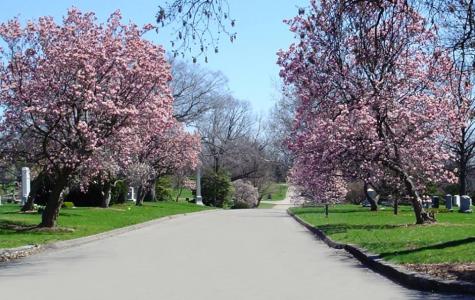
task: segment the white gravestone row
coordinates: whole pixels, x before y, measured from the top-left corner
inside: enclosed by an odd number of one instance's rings
[[[30,169],[27,167],[23,167],[21,173],[21,204],[24,205],[27,201],[31,189],[30,184]],[[203,205],[201,199],[201,189],[200,182],[201,176],[200,171],[198,168],[197,185],[197,203],[201,205]],[[133,201],[136,202],[136,196],[135,192],[134,187],[130,187],[128,193],[127,198],[129,201]],[[2,205],[2,200],[0,195],[0,205]]]
[[[472,204],[472,200],[469,196],[465,195],[462,196],[458,195],[453,195],[447,194],[445,197],[445,204],[447,209],[452,211],[454,207],[458,207],[460,212],[464,212],[464,213],[468,212],[472,212],[471,208]]]

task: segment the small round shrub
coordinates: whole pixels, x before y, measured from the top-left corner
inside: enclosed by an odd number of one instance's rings
[[[74,204],[71,202],[65,202],[62,204],[62,208],[66,208],[69,209],[74,208]]]
[[[234,191],[233,204],[232,208],[238,209],[249,208],[255,208],[258,203],[258,198],[259,196],[257,188],[255,187],[249,182],[241,180],[236,180],[238,181],[233,182]]]
[[[121,180],[117,180],[113,186],[112,184],[111,193],[111,203],[109,204],[122,204],[126,202],[127,200],[128,191],[128,187],[125,181]]]
[[[227,205],[231,198],[233,191],[229,175],[223,171],[213,172],[215,171],[207,171],[202,178],[202,191],[203,203],[208,206],[223,207]]]
[[[173,197],[172,196],[173,189],[172,186],[172,178],[169,176],[161,176],[157,181],[155,187],[155,191],[156,201],[171,201]],[[146,197],[146,201],[151,199]]]

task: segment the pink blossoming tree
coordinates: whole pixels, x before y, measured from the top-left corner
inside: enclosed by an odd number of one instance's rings
[[[39,166],[46,171],[55,184],[47,203],[40,226],[54,227],[61,204],[60,194],[74,176],[80,175],[80,180],[86,182],[100,174],[103,167],[109,165],[107,157],[112,157],[127,165],[133,152],[137,153],[141,144],[140,140],[161,134],[170,125],[172,118],[172,98],[168,85],[171,78],[169,67],[162,48],[153,44],[142,37],[152,26],[140,28],[133,24],[123,25],[119,12],[113,13],[105,24],[98,24],[94,13],[82,13],[76,9],[71,9],[60,25],[49,17],[42,17],[37,22],[30,21],[24,27],[15,19],[0,25],[0,36],[6,46],[0,53],[0,105],[5,109],[0,124],[1,143],[5,159],[16,160],[20,159]]]
[[[285,83],[294,87],[300,100],[295,122],[294,137],[290,145],[297,162],[292,173],[293,180],[318,194],[333,189],[341,190],[338,177],[349,179],[360,179],[371,182],[383,177],[392,182],[400,182],[411,198],[417,224],[436,221],[422,206],[420,195],[427,183],[454,179],[453,175],[443,169],[449,157],[441,142],[448,137],[447,124],[454,121],[450,95],[450,88],[446,83],[451,61],[437,49],[437,37],[431,25],[405,1],[318,1],[312,0],[310,10],[307,14],[303,11],[288,23],[300,40],[280,55],[281,75]]]
[[[147,193],[151,193],[154,198],[155,192],[155,186],[157,181],[161,176],[187,172],[195,169],[198,164],[199,156],[201,150],[200,135],[188,133],[181,123],[176,123],[170,128],[161,134],[142,140],[140,150],[136,157],[136,163],[144,172],[145,176],[141,176],[142,180],[137,183],[138,189],[137,205],[142,205]]]

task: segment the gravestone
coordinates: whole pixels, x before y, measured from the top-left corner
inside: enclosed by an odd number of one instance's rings
[[[431,198],[428,196],[426,195],[422,197],[422,204],[425,209],[429,209],[429,208],[431,204]]]
[[[453,207],[454,206],[460,207],[460,195],[454,195],[452,198]]]
[[[136,197],[134,187],[129,187],[129,190],[127,195],[127,199],[128,201],[132,201],[136,202]]]
[[[375,190],[371,188],[367,189],[367,195],[372,199],[367,199],[367,198],[362,202],[362,206],[365,207],[371,207],[370,200],[372,200],[377,203],[378,203],[379,200],[379,196]]]
[[[197,169],[196,186],[196,204],[199,205],[203,206],[204,205],[202,200],[201,189],[201,169],[199,166]]]
[[[373,189],[369,188],[367,191],[368,196],[372,199],[375,200],[376,200],[377,194],[377,192]]]
[[[433,196],[432,199],[432,208],[439,208],[439,206],[440,200],[438,196]]]
[[[453,198],[451,194],[447,194],[445,197],[445,205],[448,210],[452,210],[453,208],[453,202],[452,198]]]
[[[365,200],[361,202],[362,207],[371,207],[371,206],[370,202],[366,199]]]
[[[22,176],[21,177],[21,204],[23,205],[27,202],[29,194],[30,194],[30,169],[27,167],[23,167],[21,171]]]
[[[460,206],[460,212],[465,213],[472,212],[471,208],[472,202],[471,198],[469,196],[465,195],[461,197]]]

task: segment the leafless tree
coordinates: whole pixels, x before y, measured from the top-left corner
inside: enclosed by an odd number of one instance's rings
[[[456,157],[456,166],[459,184],[459,193],[463,195],[467,194],[467,177],[470,172],[474,170],[475,146],[475,93],[474,95],[475,73],[475,5],[474,0],[433,0],[424,2],[426,5],[424,13],[428,14],[433,23],[437,25],[438,31],[441,38],[443,48],[451,55],[453,62],[453,68],[451,76],[449,76],[452,86],[453,92],[456,96],[456,108],[460,113],[460,118],[466,118],[465,123],[460,127],[458,140],[455,144],[449,145]]]
[[[187,52],[192,53],[193,57],[193,62],[196,62],[198,56],[204,56],[204,62],[208,60],[207,53],[211,51],[218,53],[220,37],[223,35],[227,36],[231,42],[235,41],[237,34],[231,30],[235,25],[237,21],[230,17],[230,8],[227,0],[174,0],[161,7],[160,5],[156,18],[157,23],[163,26],[173,26],[176,33],[175,39],[171,42],[174,49],[173,53],[175,57],[180,56],[184,57]]]
[[[271,154],[268,147],[270,142],[266,128],[267,119],[255,116],[252,112],[249,103],[237,100],[233,98],[229,97],[218,107],[210,111],[202,121],[198,127],[202,136],[203,150],[203,161],[206,168],[211,169],[215,172],[223,170],[229,173],[232,181],[245,180],[252,183],[257,189],[259,193],[258,202],[270,192],[271,183],[274,181],[274,171],[276,162],[272,158]]]
[[[229,96],[220,101],[218,105],[205,114],[205,118],[201,119],[197,126],[202,138],[203,150],[203,162],[217,173],[223,166],[224,156],[231,152],[238,141],[248,136],[252,130],[253,122],[251,116],[251,112],[250,103],[238,100]]]
[[[193,65],[176,59],[171,59],[172,69],[172,74],[173,78],[171,82],[171,86],[174,98],[174,116],[179,122],[184,123],[189,126],[193,126],[210,110],[219,104],[220,100],[224,98],[228,94],[227,79],[221,72],[214,72],[204,69],[197,65]]]
[[[276,165],[275,175],[279,181],[286,181],[287,171],[291,168],[293,161],[292,156],[287,146],[287,140],[292,137],[292,130],[297,104],[297,97],[295,97],[292,90],[288,87],[282,87],[278,85],[276,88],[279,92],[275,106],[271,109],[268,123],[267,132],[269,139],[269,151]]]

